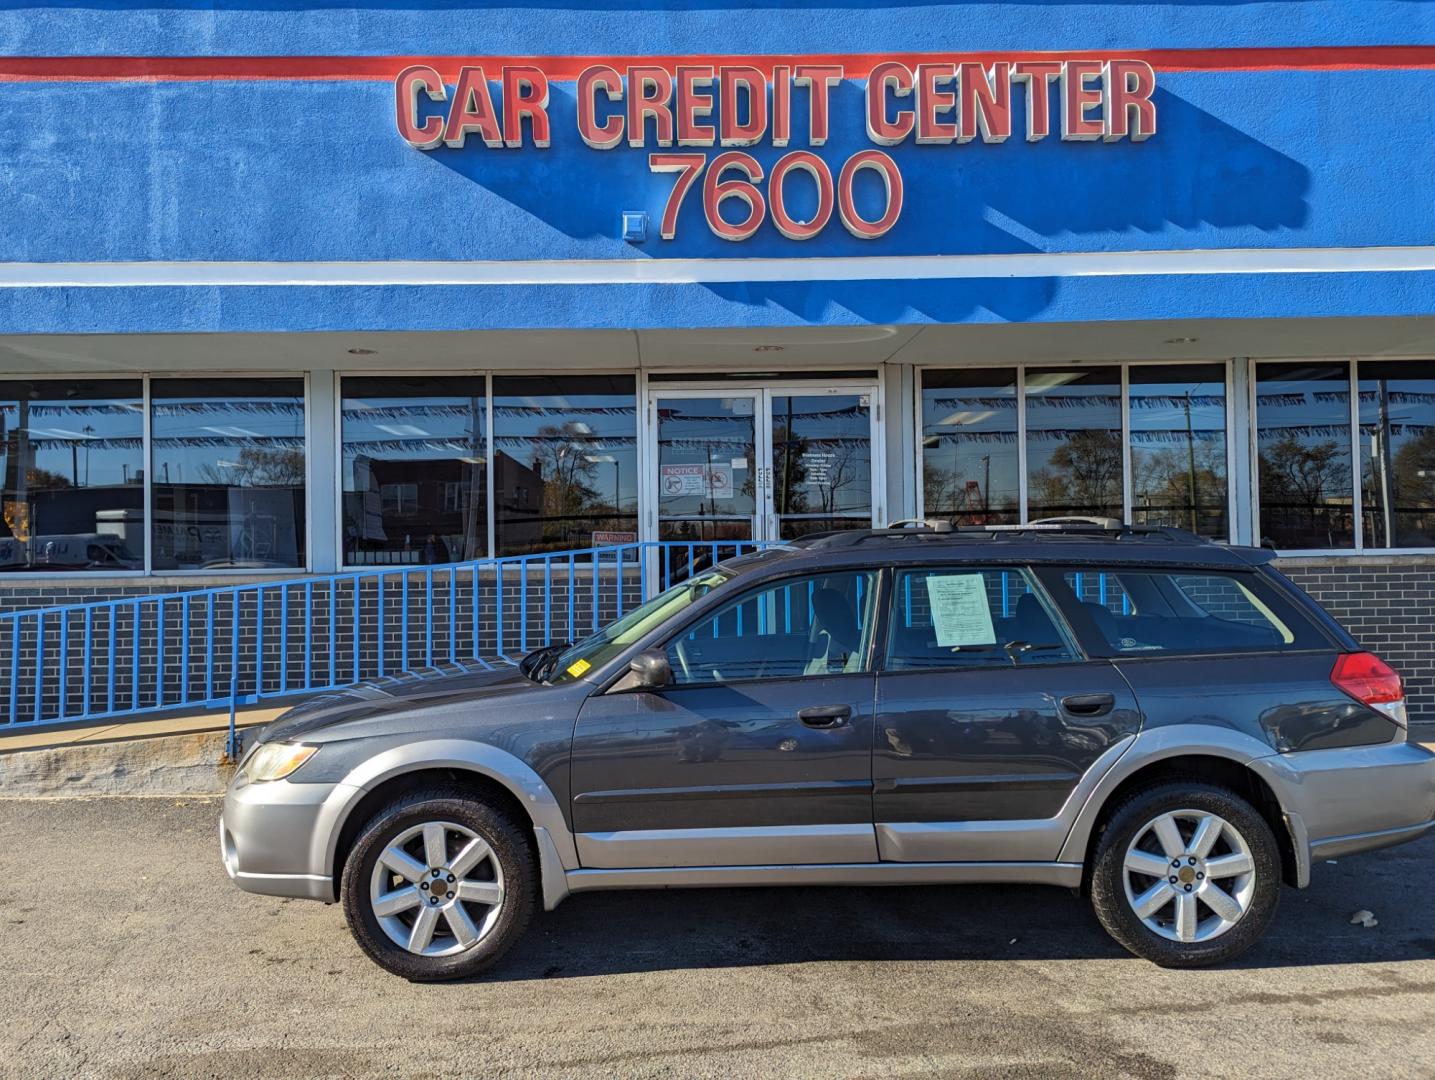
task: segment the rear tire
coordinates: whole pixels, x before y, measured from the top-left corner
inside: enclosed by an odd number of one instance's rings
[[[1231,790],[1211,784],[1168,783],[1134,793],[1114,809],[1101,835],[1092,863],[1091,894],[1094,911],[1106,931],[1126,949],[1163,967],[1186,968],[1226,963],[1250,948],[1266,930],[1277,908],[1281,878],[1280,848],[1268,823],[1256,808]]]
[[[414,981],[442,981],[474,976],[496,963],[523,934],[536,909],[538,896],[536,860],[526,831],[506,813],[460,789],[432,789],[406,795],[380,810],[365,824],[344,867],[341,889],[342,903],[351,932],[365,953],[387,971]]]

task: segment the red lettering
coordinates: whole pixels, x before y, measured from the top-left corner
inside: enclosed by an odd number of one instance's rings
[[[431,116],[420,125],[418,121],[418,95],[424,92],[432,101],[445,101],[446,91],[439,73],[430,67],[418,65],[407,68],[400,72],[395,81],[396,126],[399,133],[415,149],[432,149],[443,141],[444,119],[438,115]]]
[[[913,88],[913,77],[911,71],[898,61],[876,64],[869,77],[867,87],[867,110],[866,123],[868,136],[871,141],[884,145],[900,144],[912,131],[915,119],[911,110],[898,110],[895,119],[888,120],[886,99],[889,86],[894,96],[903,97],[911,95]]]
[[[503,142],[484,71],[481,67],[466,66],[461,69],[442,141],[448,146],[458,148],[463,146],[468,132],[478,132],[486,146],[494,148],[501,147]]]
[[[623,97],[622,79],[615,69],[601,64],[586,68],[580,75],[576,87],[579,133],[584,142],[591,147],[604,150],[616,147],[623,138],[623,118],[621,114],[612,114],[600,125],[597,120],[597,94],[600,89],[606,94],[608,101],[621,101]]]
[[[1049,86],[1052,80],[1060,76],[1062,65],[1057,62],[1019,62],[1014,66],[1012,80],[1026,84],[1026,140],[1032,142],[1042,140],[1050,134]]]
[[[989,143],[1001,143],[1010,136],[1012,127],[1011,80],[1009,63],[998,62],[989,71],[980,64],[963,62],[960,71],[960,142],[971,141],[979,132],[983,141]]]
[[[528,117],[534,147],[548,147],[550,143],[550,129],[547,108],[549,100],[548,77],[538,68],[529,66],[503,68],[503,129],[506,145],[512,149],[523,146],[523,118]]]
[[[761,72],[752,66],[722,67],[719,72],[721,146],[750,146],[761,140],[766,131],[768,114],[766,82]],[[745,97],[747,106],[747,121],[740,120],[739,97]]]
[[[859,152],[848,160],[841,171],[838,182],[838,208],[844,225],[851,234],[861,239],[876,239],[889,232],[899,218],[903,202],[903,181],[895,162],[882,151],[868,150]],[[879,172],[885,186],[886,200],[884,212],[875,222],[864,219],[858,214],[855,206],[854,187],[856,175],[865,168]]]
[[[829,133],[829,91],[841,83],[845,69],[838,65],[800,65],[795,68],[794,81],[797,85],[807,87],[809,91],[809,145],[824,145]]]
[[[776,147],[783,147],[789,144],[791,132],[791,67],[784,65],[776,65],[773,69],[772,100],[771,112],[772,116],[772,144]]]
[[[657,146],[667,147],[673,144],[673,119],[668,103],[672,95],[673,85],[672,77],[665,68],[654,66],[640,66],[628,68],[627,105],[627,125],[629,146],[644,147],[646,118],[650,116],[654,119],[655,139]]]
[[[1062,139],[1066,141],[1092,141],[1102,138],[1105,132],[1104,120],[1088,118],[1087,112],[1091,107],[1102,105],[1104,92],[1100,87],[1092,88],[1087,85],[1088,81],[1101,76],[1104,65],[1096,61],[1068,61],[1063,64],[1060,80],[1062,103]]]
[[[768,196],[770,212],[774,225],[783,236],[795,240],[810,240],[824,229],[831,217],[835,203],[833,179],[829,168],[821,158],[808,151],[798,150],[784,156],[774,166],[768,180]],[[806,172],[817,185],[818,207],[812,219],[806,222],[799,222],[787,213],[785,205],[784,180],[788,172],[795,169]]]
[[[698,120],[711,116],[713,97],[710,93],[701,93],[698,88],[710,86],[713,80],[713,68],[709,66],[685,66],[677,66],[676,76],[677,141],[680,146],[712,146],[715,138],[715,128],[710,124],[701,124]]]
[[[938,90],[939,84],[950,84],[957,74],[955,65],[948,63],[920,64],[916,70],[916,142],[920,144],[949,144],[959,135],[955,117],[949,122],[938,121],[938,113],[951,113],[957,103],[955,90]]]
[[[1142,61],[1128,60],[1114,60],[1107,64],[1103,76],[1103,116],[1106,141],[1115,141],[1128,136],[1133,143],[1143,141],[1156,133],[1156,109],[1152,97],[1155,87],[1155,75],[1150,65]]]

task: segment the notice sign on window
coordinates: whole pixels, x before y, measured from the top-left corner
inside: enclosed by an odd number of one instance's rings
[[[996,637],[983,577],[980,573],[946,575],[930,575],[926,579],[932,622],[940,648],[996,643]]]

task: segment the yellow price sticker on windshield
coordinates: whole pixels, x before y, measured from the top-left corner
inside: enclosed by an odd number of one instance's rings
[[[577,677],[582,675],[591,668],[591,664],[585,659],[579,659],[565,670],[570,676]]]

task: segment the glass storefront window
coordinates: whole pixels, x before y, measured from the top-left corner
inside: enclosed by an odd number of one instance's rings
[[[1017,377],[1015,369],[926,370],[922,376],[922,460],[925,515],[952,519],[961,525],[1009,524],[1019,522],[1019,474]]]
[[[1283,550],[1350,548],[1354,542],[1349,363],[1262,363],[1257,365],[1256,417],[1259,481],[1259,536]]]
[[[1131,457],[1132,519],[1135,524],[1178,526],[1209,538],[1229,538],[1227,483],[1226,399],[1225,366],[1220,364],[1134,365],[1128,369],[1129,431]]]
[[[1063,516],[1123,517],[1123,454],[1120,368],[1114,367],[1060,369],[1026,369],[1025,386],[1029,519]]]
[[[487,413],[486,380],[483,376],[446,377],[344,377],[341,383],[342,511],[344,565],[433,564],[482,558],[487,552]]]
[[[3,454],[3,494],[0,507],[0,571],[130,571],[143,569],[146,537],[143,491],[143,393],[140,379],[0,380],[0,450]]]
[[[1435,361],[1358,361],[1360,465],[1363,546],[1370,548],[1435,546]]]
[[[157,378],[151,381],[151,454],[153,509],[153,569],[293,569],[305,562],[305,404],[303,379]]]
[[[494,376],[494,501],[498,555],[507,555],[637,541],[638,503],[636,381],[632,375],[567,375],[554,377]]]

